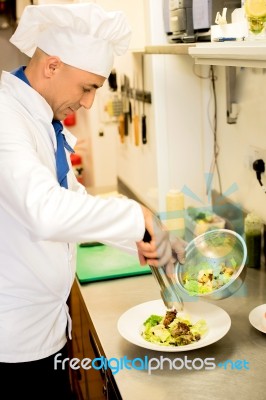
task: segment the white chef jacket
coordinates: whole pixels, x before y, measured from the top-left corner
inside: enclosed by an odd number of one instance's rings
[[[78,183],[71,167],[68,176],[68,190],[59,186],[57,181],[55,159],[56,139],[53,127],[51,123],[53,116],[52,110],[44,98],[22,80],[7,72],[3,72],[0,90],[0,318],[0,362],[20,362],[36,360],[46,357],[60,350],[66,342],[66,326],[70,327],[71,321],[66,303],[73,282],[75,271],[75,243],[86,241],[98,241],[136,252],[135,242],[142,239],[145,229],[141,206],[132,200],[121,198],[99,198],[88,195],[83,186]],[[64,132],[69,143],[72,147],[76,140],[69,132]]]

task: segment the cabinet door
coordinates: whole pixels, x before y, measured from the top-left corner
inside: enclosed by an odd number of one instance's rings
[[[86,381],[88,399],[93,400],[106,400],[105,387],[105,376],[104,371],[93,369],[95,368],[89,368],[91,369],[84,370]],[[89,320],[88,315],[81,304],[81,325],[82,331],[83,353],[83,357],[88,358],[92,360],[101,356],[100,352],[97,345],[93,338],[93,335],[91,331],[91,324]]]
[[[72,320],[72,340],[70,343],[70,358],[77,358],[81,360],[88,358],[92,360],[97,357],[99,357],[98,347],[94,343],[94,339],[92,339],[91,328],[91,323],[88,314],[84,307],[80,298],[78,286],[76,282],[74,282],[69,301],[70,313]],[[76,395],[78,400],[106,400],[107,396],[105,386],[105,374],[101,371],[92,368],[88,369],[81,368],[74,370],[70,370],[71,381],[73,389]]]
[[[80,304],[78,289],[76,283],[74,283],[68,303],[72,320],[72,339],[69,344],[69,353],[70,358],[77,358],[81,360],[84,358],[83,352],[82,326],[81,302]],[[87,400],[88,398],[86,379],[86,375],[84,370],[81,368],[76,370],[70,369],[70,375],[72,387],[76,395],[78,400]]]
[[[75,282],[72,289],[69,301],[70,312],[72,319],[72,340],[70,343],[70,358],[77,358],[80,360],[87,359],[94,360],[95,358],[106,357],[101,346],[87,310],[80,297],[79,290],[77,283]],[[78,400],[121,400],[120,394],[110,370],[90,368],[91,369],[85,369],[81,367],[80,369],[70,371],[72,386]]]
[[[107,400],[122,400],[122,398],[117,387],[117,386],[111,373],[106,372],[105,386],[106,392]]]

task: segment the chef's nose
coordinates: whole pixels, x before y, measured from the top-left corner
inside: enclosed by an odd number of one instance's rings
[[[90,92],[86,93],[85,92],[80,100],[80,106],[84,107],[86,109],[90,109],[94,101],[95,95],[95,90],[91,90]]]

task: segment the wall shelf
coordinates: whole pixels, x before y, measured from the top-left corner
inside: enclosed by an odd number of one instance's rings
[[[193,46],[195,46],[195,43],[191,44],[179,43],[178,44],[174,44],[156,45],[145,46],[145,54],[168,54],[187,55],[188,53],[188,49]]]
[[[197,45],[194,43],[188,43],[190,44],[183,43],[179,43],[177,44],[172,44],[152,45],[148,45],[143,48],[133,49],[131,49],[131,52],[135,54],[163,54],[168,55],[166,54],[184,55],[188,55],[188,49],[191,47]]]
[[[152,54],[158,54],[189,55],[195,60],[195,64],[211,65],[234,66],[260,68],[266,68],[266,41],[238,41],[236,42],[221,42],[217,43],[213,42],[197,43],[183,43],[173,44],[151,45],[146,46],[142,49],[137,49],[132,51],[133,53]]]
[[[238,41],[236,42],[202,43],[197,43],[197,45],[188,49],[189,55],[193,57],[196,64],[232,66],[237,66],[259,68],[266,68],[266,41],[260,42],[254,42]]]

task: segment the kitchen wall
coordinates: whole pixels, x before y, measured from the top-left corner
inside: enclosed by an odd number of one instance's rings
[[[266,195],[259,184],[254,171],[250,170],[249,163],[250,146],[258,147],[262,149],[266,149],[266,115],[265,111],[266,93],[265,89],[266,85],[266,73],[265,69],[242,68],[237,68],[237,101],[239,112],[236,124],[231,125],[226,123],[226,117],[225,106],[226,102],[225,79],[225,67],[217,67],[216,70],[217,82],[216,80],[218,107],[218,139],[220,151],[219,158],[219,164],[221,176],[222,187],[222,191],[226,192],[234,182],[237,186],[235,191],[230,196],[231,199],[242,205],[245,210],[255,212],[263,218],[264,222],[266,221]],[[266,186],[266,178],[264,173],[261,180]],[[218,189],[217,175],[213,185]]]
[[[206,126],[207,139],[210,128],[208,121],[209,115],[203,116],[202,100],[206,95],[208,102],[210,95],[210,85],[206,84],[206,92],[203,91],[204,78],[198,77],[208,75],[208,68],[195,67],[192,58],[187,55],[178,56],[172,55],[148,55],[144,56],[144,65],[145,89],[152,92],[152,105],[145,105],[145,112],[147,116],[147,144],[136,147],[133,140],[133,128],[122,145],[117,137],[117,173],[119,178],[142,200],[154,209],[160,212],[165,210],[165,197],[168,190],[173,188],[180,189],[185,185],[192,190],[204,201],[206,197],[204,183],[204,169],[203,148],[211,146],[211,138],[206,144],[202,126]],[[136,10],[139,17],[137,23],[134,19],[130,21],[133,27],[133,44],[129,53],[125,56],[120,58],[116,66],[118,74],[126,73],[130,78],[131,83],[137,80],[137,86],[141,89],[143,84],[142,67],[142,53],[133,50],[142,48],[148,44],[166,44],[163,21],[162,0],[147,0],[140,3],[145,7],[137,7],[129,14],[127,8],[129,2],[120,2],[119,6],[124,9],[128,16],[136,15]],[[143,112],[143,105],[138,102],[137,107],[140,116]],[[143,31],[143,35],[136,38],[134,33]],[[207,156],[206,163],[210,162],[210,156]],[[103,1],[98,2],[103,5]]]
[[[211,188],[220,191],[217,170],[212,168],[213,150],[214,101],[208,67],[195,66],[190,56],[160,55],[145,55],[145,75],[147,76],[146,87],[152,91],[153,105],[146,107],[148,128],[148,144],[137,149],[128,144],[123,146],[118,143],[118,175],[137,195],[159,211],[163,211],[165,195],[170,188],[177,188],[181,189],[185,186],[191,190],[191,194],[186,196],[186,205],[202,206],[210,204],[210,198],[206,192],[206,180],[214,172]],[[265,85],[266,75],[264,69],[237,68],[237,96],[238,116],[236,124],[228,124],[226,118],[226,86],[225,67],[214,67],[215,82],[217,101],[217,137],[219,149],[218,163],[221,180],[221,189],[228,199],[237,203],[246,211],[254,211],[266,221],[266,207],[264,207],[266,196],[249,166],[249,145],[266,149],[266,114],[264,110],[266,100]],[[163,31],[161,12],[162,0],[153,0],[145,2],[146,44],[161,44],[166,43]],[[156,155],[155,161],[149,153]],[[131,62],[128,58],[127,70]],[[266,179],[263,175],[264,184],[266,185]]]
[[[124,143],[120,141],[116,124],[108,123],[104,124],[104,132],[113,132],[116,142],[116,153],[113,146],[111,164],[114,156],[117,163],[116,176],[141,200],[157,211],[165,211],[165,196],[169,189],[175,188],[180,189],[186,185],[200,197],[205,199],[204,180],[204,166],[202,157],[204,143],[202,139],[202,127],[208,118],[202,111],[202,88],[203,80],[196,75],[209,72],[197,67],[195,74],[193,61],[190,56],[156,55],[146,55],[142,56],[141,52],[146,44],[166,44],[162,14],[162,1],[158,0],[131,2],[116,1],[112,3],[100,0],[96,1],[106,8],[113,9],[123,9],[126,13],[133,28],[130,50],[127,55],[119,58],[115,65],[119,79],[125,74],[129,77],[131,86],[141,89],[143,85],[142,66],[142,57],[144,57],[144,88],[152,93],[152,105],[145,104],[145,110],[147,125],[147,144],[134,145],[133,124],[129,128],[129,134]],[[140,117],[143,113],[143,105],[137,101],[136,110]],[[98,170],[103,171],[98,161]],[[207,96],[209,99],[209,91],[207,87]],[[96,101],[100,103],[100,95]],[[105,140],[102,140],[103,149]]]

